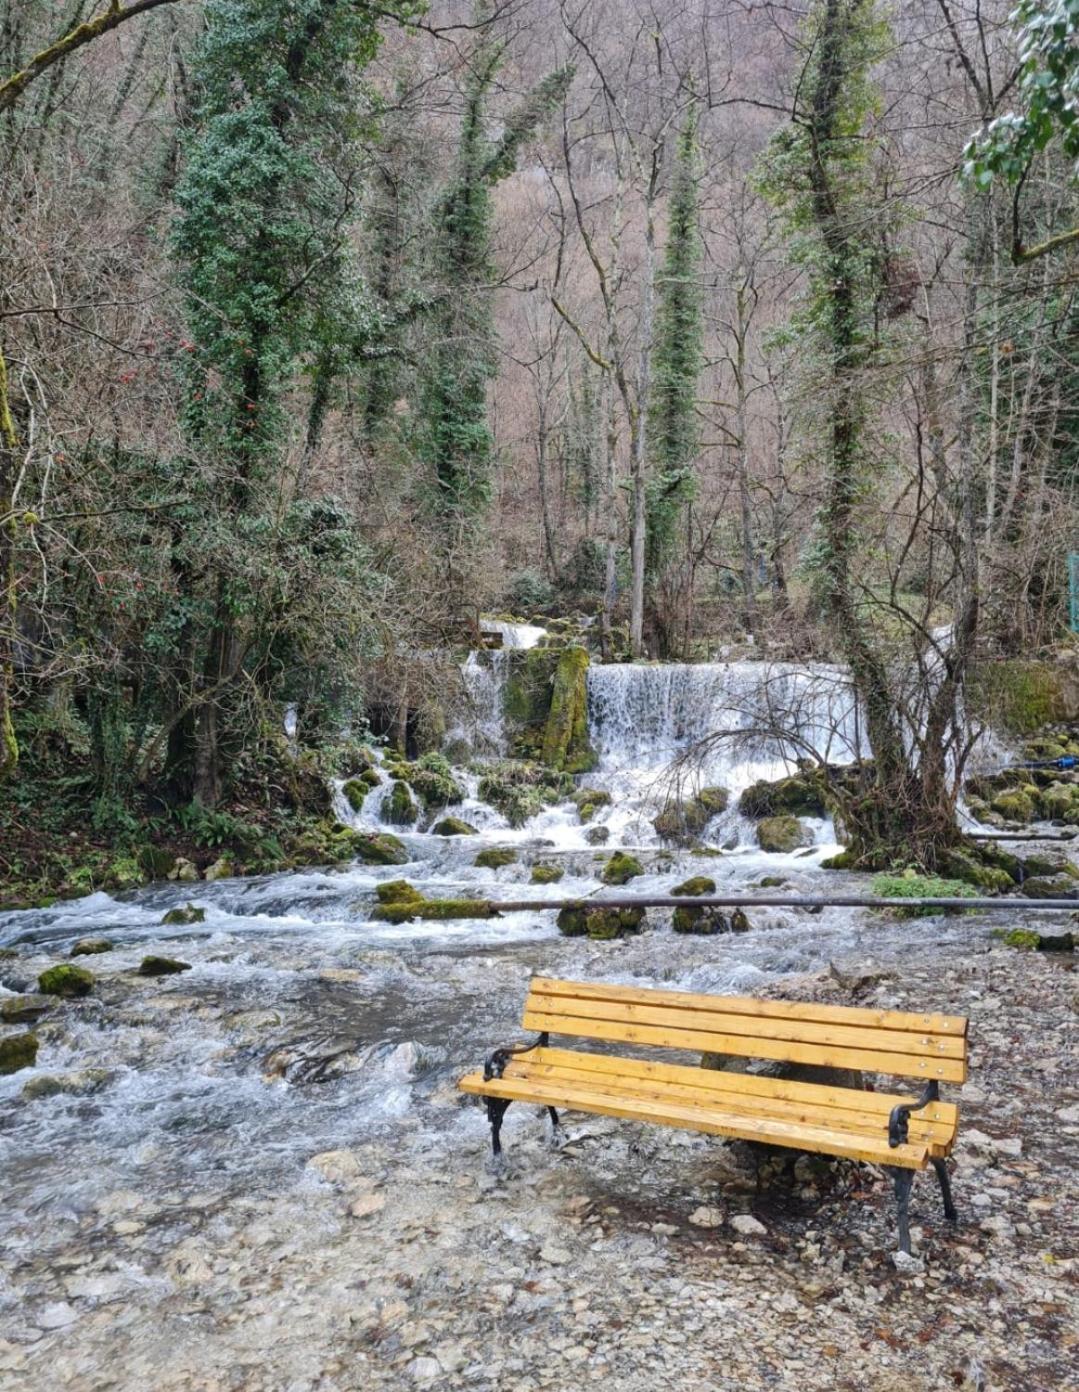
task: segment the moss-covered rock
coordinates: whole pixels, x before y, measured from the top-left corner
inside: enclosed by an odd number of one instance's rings
[[[28,1067],[32,1067],[36,1060],[39,1044],[37,1037],[30,1032],[0,1038],[0,1075],[9,1075]]]
[[[419,809],[412,796],[408,783],[400,778],[393,783],[390,795],[383,800],[380,810],[380,819],[392,825],[404,827],[414,825],[419,816]]]
[[[607,791],[590,788],[582,788],[574,793],[571,800],[577,808],[581,823],[589,823],[599,809],[611,805],[611,796]]]
[[[407,863],[409,858],[407,850],[402,842],[390,833],[357,834],[351,846],[352,854],[363,863],[382,865],[399,865]]]
[[[132,856],[121,856],[112,861],[105,872],[104,883],[110,888],[120,892],[137,888],[145,883],[146,875],[137,859]]]
[[[561,933],[568,937],[583,936],[596,940],[612,940],[639,932],[644,919],[644,908],[603,909],[599,908],[590,909],[584,904],[567,906],[559,912],[556,922]]]
[[[205,909],[188,902],[186,905],[176,907],[166,912],[161,920],[162,926],[187,926],[205,922]]]
[[[623,885],[631,879],[644,874],[644,869],[640,861],[635,857],[623,851],[617,851],[608,860],[602,871],[601,878],[604,883],[610,885]]]
[[[33,994],[21,994],[10,996],[0,997],[0,1022],[6,1025],[32,1023],[56,1004],[50,997]]]
[[[564,875],[564,867],[549,864],[539,863],[532,867],[530,879],[531,883],[544,885],[560,882]]]
[[[851,849],[845,849],[832,856],[820,861],[821,868],[831,870],[853,870],[858,868],[858,856]]]
[[[538,762],[526,760],[505,760],[485,767],[478,789],[478,796],[504,815],[512,827],[519,828],[545,808],[570,796],[573,790],[573,781],[570,775],[553,770]]]
[[[1059,663],[1031,660],[1007,660],[997,658],[974,666],[968,674],[965,699],[971,713],[995,728],[1021,735],[1030,734],[1051,723],[1074,719],[1079,708],[1075,668]]]
[[[440,820],[431,829],[433,834],[444,837],[448,837],[479,834],[475,827],[459,818],[451,816]]]
[[[83,968],[68,964],[58,964],[42,972],[38,978],[38,987],[41,994],[59,996],[65,998],[76,998],[88,996],[94,987],[94,978],[91,972]]]
[[[757,825],[758,843],[762,850],[772,853],[788,853],[812,843],[812,839],[797,817],[789,815],[763,817]]]
[[[729,793],[725,788],[709,787],[688,798],[668,800],[662,811],[653,821],[654,830],[665,840],[683,841],[697,835],[713,817],[726,810],[729,802]]]
[[[424,897],[420,891],[407,880],[401,879],[381,883],[376,886],[376,896],[380,904],[398,904],[412,902],[422,902]]]
[[[488,900],[462,899],[428,899],[420,894],[415,897],[393,902],[381,902],[372,912],[371,917],[377,920],[401,923],[415,919],[430,920],[442,920],[488,918],[496,914]]]
[[[1018,788],[999,794],[991,801],[991,808],[1010,822],[1025,824],[1033,821],[1036,815],[1036,804],[1035,799],[1038,795],[1036,787],[1032,792],[1022,788]]]
[[[97,937],[87,937],[77,940],[71,949],[69,955],[73,958],[84,956],[101,955],[109,952],[114,949],[112,942],[106,939]]]
[[[28,1080],[22,1088],[22,1097],[28,1101],[59,1095],[85,1096],[99,1091],[111,1081],[113,1075],[110,1071],[100,1068],[88,1068],[58,1075],[43,1074]]]
[[[368,795],[374,786],[378,786],[381,781],[378,775],[372,768],[364,771],[362,775],[345,782],[342,788],[342,792],[351,809],[355,812],[360,812]]]
[[[203,877],[206,882],[214,882],[221,879],[232,878],[236,872],[232,860],[225,856],[221,856],[203,872]]]
[[[1074,878],[1066,874],[1060,874],[1049,877],[1033,876],[1024,881],[1020,888],[1023,895],[1031,899],[1056,899],[1067,900],[1079,898],[1079,885]]]
[[[682,897],[695,897],[712,895],[716,893],[716,884],[714,880],[705,876],[694,876],[674,887],[671,891],[671,896]]]
[[[973,852],[955,849],[941,853],[938,870],[947,878],[957,880],[992,893],[1009,891],[1014,888],[1016,877],[1000,865],[991,864]]]
[[[183,857],[177,857],[168,872],[166,878],[171,881],[184,883],[197,881],[199,877],[197,868],[193,862]]]
[[[1032,950],[1056,952],[1070,952],[1075,950],[1076,942],[1076,935],[1072,933],[1046,935],[1032,929],[1017,928],[1009,931],[1000,930],[994,935],[1001,937],[1006,945],[1022,950]]]
[[[192,969],[191,964],[179,960],[157,955],[150,955],[143,958],[138,968],[137,974],[144,977],[159,977],[178,974]]]
[[[760,780],[745,790],[739,800],[739,809],[743,815],[756,819],[784,815],[821,817],[827,814],[821,776],[814,772],[805,771],[774,781]]]
[[[552,687],[550,708],[544,732],[542,759],[552,768],[574,774],[586,773],[596,766],[597,757],[589,741],[587,703],[587,676],[590,656],[584,647],[569,647],[559,654]]]
[[[518,853],[514,850],[506,848],[496,848],[492,847],[481,851],[475,858],[473,864],[479,868],[497,869],[518,862]]]

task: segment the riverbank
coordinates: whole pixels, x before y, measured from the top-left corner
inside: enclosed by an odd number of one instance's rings
[[[32,1389],[62,1385],[75,1392],[343,1389],[601,1387],[612,1392],[645,1392],[660,1377],[679,1392],[713,1387],[930,1390],[959,1385],[1019,1391],[1064,1387],[1075,1358],[1075,1239],[1069,1156],[1079,1130],[1068,1045],[1077,997],[1071,962],[1003,948],[990,936],[997,916],[900,922],[855,914],[764,916],[746,935],[688,940],[660,928],[618,945],[560,938],[532,914],[471,929],[458,949],[447,925],[343,929],[336,904],[363,889],[349,874],[206,887],[220,898],[206,925],[179,936],[140,927],[166,900],[6,919],[27,926],[4,969],[29,978],[81,930],[114,922],[115,951],[90,962],[98,978],[91,998],[65,1003],[35,1028],[43,1041],[38,1073],[98,1065],[112,1075],[99,1092],[24,1099],[19,1075],[4,1079],[6,1187],[0,1311],[0,1370]],[[740,1146],[598,1118],[570,1117],[565,1149],[549,1153],[533,1109],[510,1109],[505,1130],[511,1172],[497,1184],[487,1173],[484,1116],[452,1087],[492,1041],[514,1036],[525,982],[532,971],[965,1013],[971,1017],[972,1062],[953,1180],[962,1224],[944,1225],[931,1177],[917,1181],[913,1209],[919,1267],[896,1271],[890,1182],[872,1168],[800,1161],[793,1188],[773,1175],[756,1195],[751,1162]],[[144,951],[186,956],[192,971],[157,981],[133,975]],[[306,920],[291,931],[283,904]]]

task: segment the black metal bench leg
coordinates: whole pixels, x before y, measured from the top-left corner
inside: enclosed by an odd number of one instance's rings
[[[548,1136],[548,1144],[552,1150],[557,1150],[561,1146],[563,1134],[557,1110],[552,1105],[546,1108],[550,1124]]]
[[[496,1162],[500,1160],[502,1154],[502,1150],[500,1134],[503,1117],[510,1103],[508,1099],[489,1097],[485,1098],[488,1119],[490,1124],[493,1156]]]
[[[894,1167],[893,1174],[898,1216],[899,1238],[899,1250],[910,1256],[909,1201],[915,1171],[906,1168]]]
[[[931,1162],[936,1172],[941,1191],[945,1217],[952,1222],[957,1221],[957,1211],[954,1204],[946,1162],[943,1158],[932,1158]]]

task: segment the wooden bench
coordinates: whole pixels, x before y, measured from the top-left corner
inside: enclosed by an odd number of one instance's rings
[[[915,1171],[934,1166],[948,1220],[956,1219],[945,1161],[957,1137],[958,1107],[939,1100],[940,1083],[963,1084],[967,1074],[967,1021],[961,1017],[720,996],[533,978],[525,1006],[522,1027],[540,1032],[534,1043],[497,1048],[487,1059],[483,1071],[462,1077],[459,1088],[485,1099],[495,1160],[501,1156],[500,1132],[504,1113],[512,1101],[540,1104],[558,1128],[558,1108],[624,1118],[878,1164],[893,1173],[898,1210],[900,1249],[909,1254],[909,1198]],[[919,1098],[844,1086],[826,1085],[550,1045],[551,1034],[593,1040],[602,1045],[625,1044],[824,1067],[922,1080]]]

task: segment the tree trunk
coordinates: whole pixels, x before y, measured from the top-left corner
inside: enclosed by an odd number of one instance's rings
[[[19,751],[13,724],[12,695],[16,630],[17,595],[15,566],[15,545],[17,530],[15,507],[18,437],[10,402],[6,359],[0,346],[0,785],[13,775],[18,763]]]

